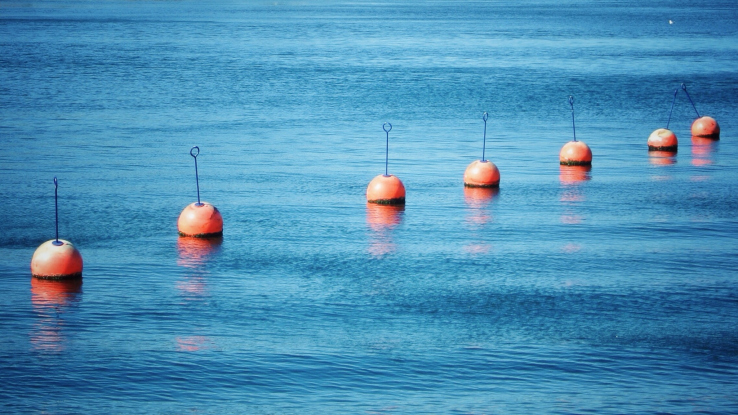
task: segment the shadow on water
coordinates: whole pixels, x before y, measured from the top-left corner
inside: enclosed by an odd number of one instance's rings
[[[367,224],[370,230],[368,252],[373,256],[378,257],[396,252],[396,246],[392,237],[392,231],[402,223],[405,209],[405,205],[382,205],[371,203],[367,203],[366,210],[366,218]]]
[[[64,320],[63,314],[73,308],[81,301],[82,287],[82,278],[67,280],[50,280],[31,278],[31,302],[38,319],[30,335],[30,342],[35,350],[53,352],[59,352],[65,349],[66,338],[63,333]]]

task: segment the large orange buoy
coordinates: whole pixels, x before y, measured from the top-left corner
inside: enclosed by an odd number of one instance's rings
[[[499,187],[500,178],[500,174],[499,170],[495,164],[487,160],[475,160],[466,168],[464,175],[464,185],[467,187],[479,187],[490,188]]]
[[[388,174],[388,135],[392,128],[391,123],[385,122],[382,129],[386,132],[386,154],[385,175],[379,175],[372,179],[367,188],[366,193],[367,202],[373,203],[392,205],[398,205],[405,204],[405,188],[401,180],[395,176]]]
[[[570,141],[563,146],[560,152],[560,165],[579,166],[587,166],[591,165],[592,159],[592,153],[590,148],[583,141]]]
[[[651,133],[648,139],[648,147],[649,151],[676,151],[678,147],[678,141],[676,135],[671,130],[664,128],[659,128]]]
[[[485,159],[486,139],[486,128],[488,116],[488,112],[484,112],[482,118],[484,122],[483,149],[482,159],[473,161],[466,169],[464,175],[464,185],[467,187],[486,187],[490,188],[495,187],[499,187],[500,178],[500,174],[499,170],[495,164]]]
[[[683,82],[681,86],[687,95],[698,118],[693,123],[691,127],[691,132],[693,137],[707,138],[711,139],[718,140],[720,136],[720,128],[716,120],[708,116],[700,116],[692,99],[687,90],[686,86]]]
[[[55,194],[55,205],[56,239],[50,240],[45,242],[38,247],[34,253],[31,262],[31,272],[33,277],[44,279],[69,279],[82,277],[83,263],[82,256],[71,242],[59,238],[58,225],[58,180],[54,176]]]
[[[37,248],[33,255],[31,262],[31,272],[33,277],[45,279],[59,279],[82,278],[83,263],[82,256],[73,244],[63,239],[46,241]]]
[[[222,236],[223,232],[223,219],[220,213],[216,207],[209,203],[200,201],[199,184],[199,179],[197,167],[197,158],[200,150],[198,146],[193,146],[190,151],[190,155],[195,159],[195,166],[198,202],[186,206],[180,215],[177,223],[178,231],[181,236],[205,238],[218,237]]]
[[[702,116],[694,121],[691,127],[691,132],[693,137],[706,138],[718,140],[720,137],[720,128],[716,120],[711,117],[707,116]]]
[[[591,150],[587,144],[576,139],[574,116],[574,109],[573,105],[574,101],[573,96],[569,96],[569,101],[571,108],[572,114],[573,140],[565,144],[560,151],[560,165],[569,165],[586,166],[591,165],[592,159],[592,154]]]
[[[217,208],[211,204],[206,202],[199,203],[194,201],[184,209],[180,215],[177,223],[178,231],[181,236],[204,237],[217,237],[222,236],[223,230],[223,220],[221,215]]]

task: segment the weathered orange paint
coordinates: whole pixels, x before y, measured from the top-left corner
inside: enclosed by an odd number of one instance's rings
[[[659,128],[651,133],[647,142],[649,151],[675,151],[678,146],[678,141],[676,135],[670,130],[663,128]]]
[[[717,140],[720,136],[720,128],[716,120],[711,117],[707,116],[703,116],[694,121],[691,127],[691,132],[693,137],[709,138]]]
[[[591,165],[592,157],[592,153],[588,145],[581,141],[570,141],[563,146],[560,152],[560,164],[565,165],[582,165],[584,166]]]
[[[197,206],[197,203],[193,203],[187,206],[182,212],[179,217],[177,225],[179,233],[183,236],[204,237],[213,237],[222,236],[223,228],[223,219],[218,209],[211,204],[203,201],[201,206]]]
[[[591,179],[590,173],[591,169],[591,165],[560,165],[560,182],[563,184],[574,183],[589,180]]]
[[[649,162],[654,165],[670,165],[676,163],[676,159],[677,151],[670,151],[658,150],[656,151],[649,151]]]
[[[404,185],[400,179],[393,175],[377,175],[368,185],[366,193],[367,201],[373,203],[395,205],[404,204],[406,194]]]
[[[464,175],[464,185],[470,187],[498,187],[500,180],[500,174],[499,170],[495,164],[487,160],[475,160],[466,168]]]
[[[53,244],[54,240],[47,241],[40,245],[35,251],[31,261],[31,272],[33,277],[45,279],[59,279],[82,278],[83,263],[82,256],[72,243],[66,240],[58,239],[63,244],[59,246]]]

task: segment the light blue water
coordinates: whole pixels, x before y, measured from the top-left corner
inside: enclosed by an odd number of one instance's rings
[[[384,2],[78,2],[0,3],[0,196],[3,201],[0,236],[0,412],[19,413],[738,413],[738,144],[738,6],[732,2],[408,2],[400,5]],[[60,236],[75,242],[85,260],[83,285],[31,282],[29,263],[35,247],[54,236],[53,176],[60,177]],[[656,157],[645,150],[648,134],[666,124],[672,91],[685,81],[700,113],[713,116],[722,125],[721,141],[706,145],[691,143],[688,129],[696,114],[681,92],[670,125],[681,141],[676,157]],[[211,243],[177,238],[178,213],[196,198],[190,145],[201,147],[199,160],[201,196],[221,209],[225,223],[223,240]],[[384,172],[384,121],[391,121],[389,170],[405,182],[408,203],[402,211],[366,206],[364,192],[371,178]],[[502,170],[501,192],[484,195],[463,190],[464,167],[481,156],[482,112],[489,110],[487,156]],[[590,173],[560,170],[557,152],[572,135],[568,94],[575,97],[577,137],[590,145],[595,157]]]

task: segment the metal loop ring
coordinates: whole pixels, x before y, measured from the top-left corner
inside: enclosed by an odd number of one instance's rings
[[[200,150],[198,146],[193,146],[190,151],[190,155],[195,158],[199,155]],[[195,150],[197,150],[197,152],[193,154],[194,149]]]
[[[684,84],[686,83],[681,83],[681,86],[682,90],[686,91],[687,89],[686,85]]]
[[[391,123],[387,122],[386,121],[383,125],[383,130],[387,133],[389,133],[392,129],[392,127]],[[387,126],[389,126],[389,129],[387,129]]]
[[[55,187],[58,187],[58,183],[56,175],[53,180]]]
[[[486,112],[484,112],[482,118],[485,123],[488,119],[488,113]]]
[[[569,105],[570,104],[573,108],[574,99],[572,95],[571,94],[568,98]]]

